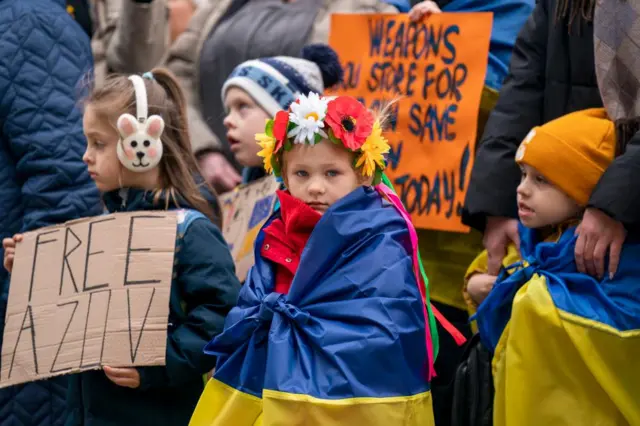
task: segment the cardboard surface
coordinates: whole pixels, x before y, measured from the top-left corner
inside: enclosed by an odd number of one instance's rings
[[[229,193],[220,196],[223,214],[223,235],[229,246],[236,266],[236,275],[241,282],[245,280],[249,269],[254,263],[254,244],[259,231],[273,211],[276,199],[276,192],[279,188],[279,184],[273,176],[269,176]]]
[[[110,215],[84,219],[24,234],[24,241],[17,246],[9,294],[0,371],[0,387],[107,366],[144,366],[165,364],[167,324],[177,224],[175,212],[137,212]]]
[[[444,13],[432,15],[417,23],[410,23],[407,15],[368,15],[332,14],[330,45],[337,51],[345,71],[344,82],[329,94],[344,94],[356,97],[369,108],[376,109],[388,102],[398,100],[390,109],[392,119],[386,135],[392,148],[388,161],[387,173],[412,218],[415,227],[467,233],[470,229],[461,223],[461,213],[474,159],[478,115],[488,60],[489,41],[492,25],[492,13]]]

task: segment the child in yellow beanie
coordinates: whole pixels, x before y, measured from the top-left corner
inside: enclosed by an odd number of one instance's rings
[[[616,143],[614,123],[609,119],[604,109],[590,109],[569,114],[531,130],[520,146],[516,154],[516,161],[522,170],[522,180],[517,190],[518,213],[522,226],[539,231],[541,241],[556,241],[567,227],[579,221],[594,188],[607,167],[614,159]],[[465,277],[464,297],[471,312],[486,298],[497,277],[487,274],[488,252],[484,251],[474,261],[469,268]],[[505,267],[519,261],[520,255],[512,245],[503,261]]]
[[[466,380],[455,383],[476,383],[480,380],[488,381],[493,388],[483,387],[483,408],[491,412],[494,426],[583,425],[640,425],[640,371],[635,354],[640,353],[640,246],[636,241],[624,242],[616,272],[597,277],[579,272],[574,253],[578,239],[576,230],[592,192],[615,156],[617,141],[613,123],[602,109],[592,109],[567,115],[531,131],[517,151],[516,160],[522,171],[522,179],[516,193],[520,220],[520,253],[511,252],[511,258],[504,259],[505,267],[498,278],[486,275],[487,253],[480,255],[469,269],[466,293],[472,306],[479,302],[475,316],[480,344],[473,346],[476,355],[484,354],[482,358],[469,356],[457,372]],[[456,401],[471,393],[464,386],[455,387]]]

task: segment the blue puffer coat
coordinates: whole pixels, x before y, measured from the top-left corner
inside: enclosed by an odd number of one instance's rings
[[[18,233],[84,216],[99,214],[101,210],[98,192],[88,175],[81,158],[85,148],[81,113],[77,107],[80,93],[78,83],[91,68],[92,59],[89,41],[83,30],[65,11],[65,0],[0,0],[0,237],[4,238]],[[64,421],[65,397],[65,378],[0,389],[0,426],[62,425]],[[7,271],[0,267],[0,318],[4,319],[8,289]],[[3,329],[0,325],[0,344]]]

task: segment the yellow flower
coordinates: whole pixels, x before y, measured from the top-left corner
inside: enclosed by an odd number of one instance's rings
[[[389,153],[390,148],[387,141],[382,134],[382,130],[379,121],[376,121],[373,126],[372,133],[367,138],[365,142],[360,149],[361,150],[361,154],[356,164],[356,168],[363,166],[362,167],[362,172],[364,176],[369,177],[373,175],[378,165],[382,169],[385,167],[383,154]]]
[[[265,133],[257,134],[255,135],[257,143],[263,149],[256,154],[264,159],[264,168],[267,173],[271,173],[273,169],[272,164],[272,159],[273,153],[276,143],[276,139],[270,136]]]

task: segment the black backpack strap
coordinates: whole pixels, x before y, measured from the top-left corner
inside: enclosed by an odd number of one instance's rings
[[[454,383],[451,426],[493,426],[493,406],[494,390],[492,372],[492,354],[482,345],[478,333],[468,341],[463,359],[456,372]]]

